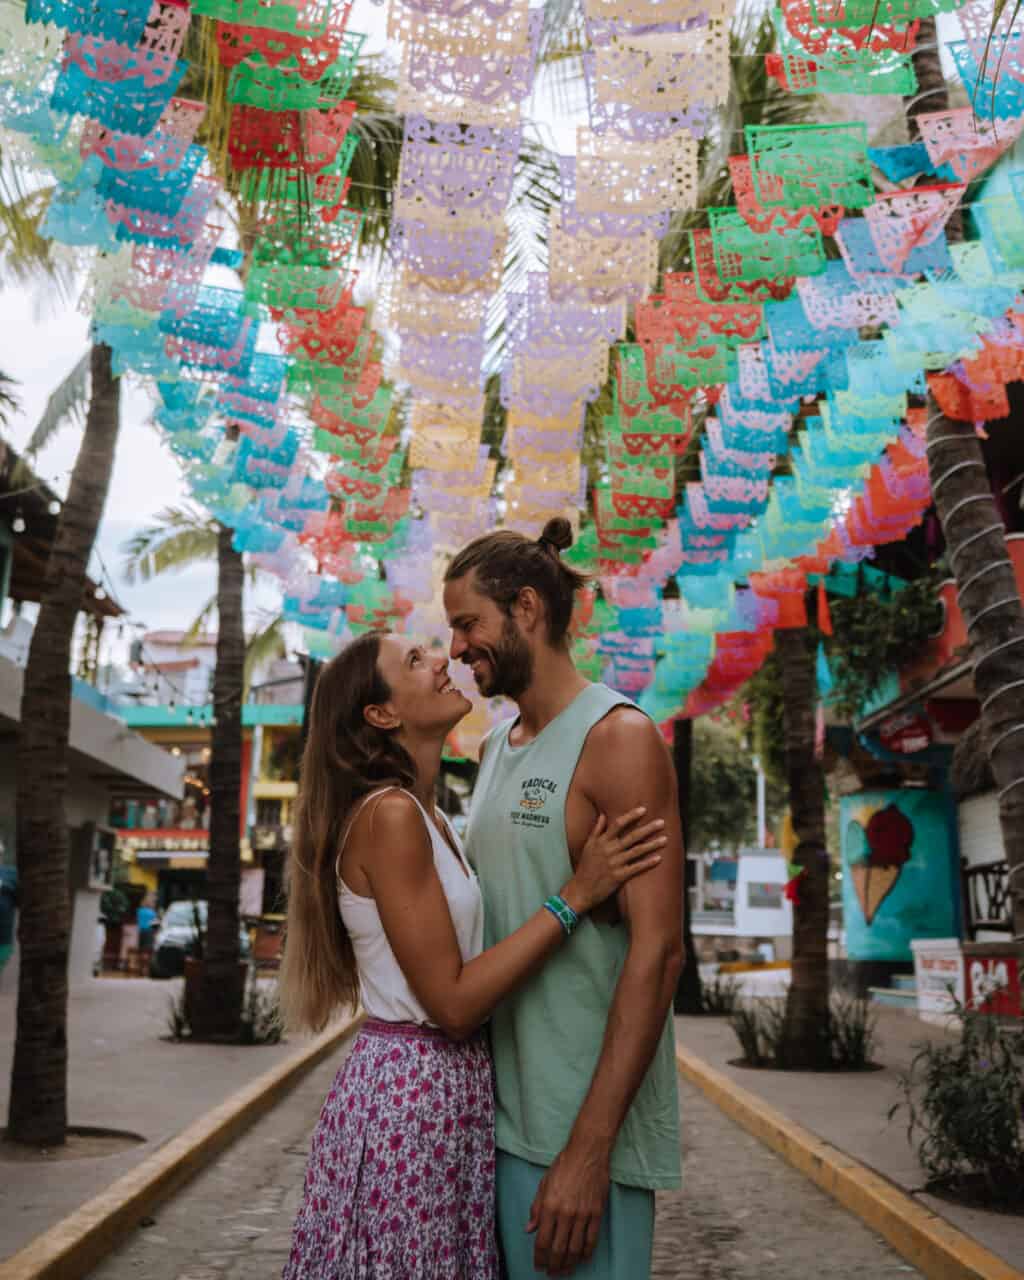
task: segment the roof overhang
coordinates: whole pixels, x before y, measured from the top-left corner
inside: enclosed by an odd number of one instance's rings
[[[970,661],[959,661],[947,667],[923,684],[902,694],[885,705],[874,710],[855,725],[856,733],[871,732],[895,715],[927,700],[941,696],[947,699],[973,699],[975,695],[973,684],[972,667]]]
[[[153,744],[131,729],[120,719],[105,713],[76,697],[72,697],[69,737],[69,761],[73,767],[83,770],[93,782],[123,792],[126,785],[178,799],[183,796],[184,760]],[[0,736],[15,739],[20,724],[23,670],[7,658],[0,656]]]

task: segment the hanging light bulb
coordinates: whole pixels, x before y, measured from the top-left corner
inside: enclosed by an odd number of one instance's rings
[[[11,525],[12,531],[16,534],[20,534],[24,532],[26,528],[26,523],[19,506],[17,510]]]
[[[57,516],[61,510],[61,503],[59,499],[53,498],[48,505],[48,511],[51,516]]]
[[[188,724],[193,724],[193,714],[191,708],[187,712],[186,719]]]
[[[105,600],[107,594],[105,590],[102,586],[96,586],[94,593],[94,597],[98,600]]]

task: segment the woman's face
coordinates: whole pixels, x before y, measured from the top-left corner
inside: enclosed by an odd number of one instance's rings
[[[389,634],[381,638],[377,667],[392,692],[388,703],[403,731],[414,733],[433,734],[450,730],[470,711],[471,703],[451,681],[448,670],[448,658],[442,653],[431,653],[420,644],[408,637]]]

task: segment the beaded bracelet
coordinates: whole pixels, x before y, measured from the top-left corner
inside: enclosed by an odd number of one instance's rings
[[[571,936],[579,924],[579,917],[569,904],[559,895],[553,895],[544,902],[543,907],[551,913],[558,921],[567,936]]]

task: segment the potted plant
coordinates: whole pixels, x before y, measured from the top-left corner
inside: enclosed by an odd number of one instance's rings
[[[129,899],[118,887],[105,890],[100,899],[100,920],[105,929],[102,965],[103,970],[119,970],[123,930],[124,923],[131,909]]]

